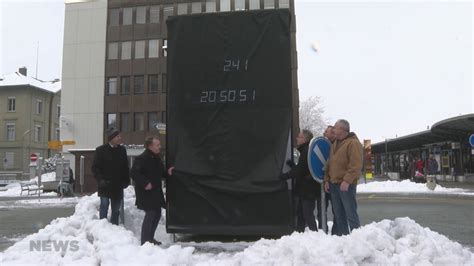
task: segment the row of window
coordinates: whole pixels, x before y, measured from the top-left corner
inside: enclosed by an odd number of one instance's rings
[[[161,40],[157,39],[151,40],[142,40],[132,41],[116,42],[112,42],[108,43],[108,48],[107,59],[109,60],[122,59],[120,60],[138,59],[151,58],[166,57],[167,55],[166,49],[162,49],[168,44],[166,39]],[[160,49],[160,43],[162,44]]]
[[[131,114],[127,112],[123,113],[108,113],[107,116],[106,127],[109,128],[113,127],[118,128],[123,132],[138,131],[151,131],[156,130],[156,125],[161,122],[162,123],[166,123],[166,111],[161,112],[136,112]],[[130,124],[130,120],[133,116],[133,124]]]
[[[7,101],[7,112],[16,112],[16,98],[14,97],[8,97]],[[43,113],[43,101],[38,99],[37,98],[35,109],[35,114],[40,115]],[[60,105],[57,105],[57,118],[61,117],[60,116]]]
[[[14,122],[8,122],[5,124],[6,132],[6,140],[9,141],[15,141],[16,139],[16,126]],[[42,125],[35,125],[34,130],[34,142],[38,142],[42,141],[43,133],[43,129]],[[60,136],[60,132],[59,128],[56,128],[55,131],[56,136],[55,136],[58,141]]]
[[[133,94],[144,94],[145,92],[149,94],[153,94],[158,93],[159,89],[159,85],[161,84],[161,91],[166,94],[167,90],[167,78],[166,74],[162,74],[158,75],[140,75],[132,76],[110,77],[107,78],[106,91],[106,95],[115,95],[119,93],[122,95],[129,95],[133,88]],[[120,81],[120,84],[117,83]],[[117,90],[120,88],[120,91]]]
[[[170,5],[165,5],[163,6],[158,5],[154,6],[145,6],[109,9],[109,25],[113,26],[138,24],[155,23],[161,23],[166,21],[168,17],[175,14],[174,6]],[[208,13],[217,11],[217,1],[219,1],[219,11],[223,12],[230,11],[233,3],[233,11],[241,11],[246,9],[245,4],[245,0],[205,0],[205,2],[178,3],[176,13],[178,15],[188,14],[188,7],[190,10],[191,14],[200,13],[204,12]],[[289,0],[263,0],[263,9],[273,9],[277,7],[282,8],[289,8]],[[247,9],[252,10],[261,9],[260,0],[248,0],[248,5]],[[163,14],[163,20],[161,21],[160,19],[161,9]]]

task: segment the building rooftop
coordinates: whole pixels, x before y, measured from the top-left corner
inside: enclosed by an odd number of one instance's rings
[[[61,83],[59,80],[51,81],[44,81],[28,76],[24,75],[19,72],[12,73],[6,74],[0,77],[0,87],[11,86],[29,85],[49,92],[56,93],[61,90]]]

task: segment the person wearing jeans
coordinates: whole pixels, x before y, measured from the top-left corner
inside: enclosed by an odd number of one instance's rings
[[[100,199],[99,219],[107,219],[107,215],[110,204],[112,211],[111,218],[111,223],[118,225],[119,219],[120,209],[123,197],[123,189],[127,187],[130,183],[128,161],[126,149],[121,145],[122,141],[120,131],[114,128],[107,129],[107,135],[108,143],[107,143],[96,148],[92,165],[92,171],[98,183],[98,195]]]
[[[355,133],[350,132],[350,125],[347,120],[341,119],[334,124],[334,133],[337,139],[331,147],[330,155],[325,173],[324,187],[325,191],[330,193],[331,200],[336,222],[337,220],[337,227],[334,234],[339,235],[346,235],[356,228],[360,227],[360,220],[357,212],[356,191],[357,183],[361,173],[363,162],[363,148]]]
[[[119,219],[120,209],[122,201],[123,200],[118,198],[100,197],[99,219],[107,219],[108,210],[110,204],[111,208],[111,223],[117,225],[118,225]]]

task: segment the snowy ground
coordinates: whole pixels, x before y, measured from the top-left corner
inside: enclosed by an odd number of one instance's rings
[[[332,236],[319,232],[294,233],[276,240],[264,239],[253,242],[244,242],[222,243],[218,242],[190,243],[172,243],[170,235],[166,234],[163,217],[154,236],[165,244],[159,247],[148,244],[140,247],[139,238],[140,228],[144,213],[134,206],[134,189],[130,187],[125,190],[125,226],[115,226],[104,220],[98,220],[99,201],[97,195],[83,197],[78,203],[72,216],[65,218],[57,218],[39,232],[26,237],[0,254],[0,265],[21,264],[48,265],[77,263],[83,265],[148,264],[236,265],[347,265],[474,265],[474,254],[466,248],[442,235],[421,226],[409,218],[400,218],[371,223],[353,231],[351,235],[342,237]],[[76,241],[74,246],[57,251],[30,251],[31,243],[36,240],[64,241]],[[389,181],[363,185],[359,187],[358,192],[384,186],[385,192],[395,185]]]
[[[357,193],[419,193],[442,194],[449,194],[470,196],[474,196],[474,191],[465,189],[457,188],[447,188],[437,185],[433,191],[428,188],[426,184],[412,182],[408,180],[401,181],[379,181],[369,182],[365,184],[357,184]]]

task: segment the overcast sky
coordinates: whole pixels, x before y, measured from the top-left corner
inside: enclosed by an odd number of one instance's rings
[[[341,2],[305,1],[296,0],[298,67],[298,77],[301,101],[312,96],[321,96],[328,122],[333,123],[340,117],[351,121],[352,130],[358,134],[360,139],[372,139],[372,142],[418,132],[445,118],[474,112],[472,39],[473,31],[473,4],[467,1],[454,3],[439,1],[432,2],[420,1],[415,2],[355,1]],[[36,1],[0,0],[0,74],[12,73],[22,66],[27,66],[29,75],[35,76],[37,47],[39,41],[38,79],[49,80],[61,77],[62,49],[64,22],[64,0]],[[315,42],[320,51],[315,52],[311,47]]]

